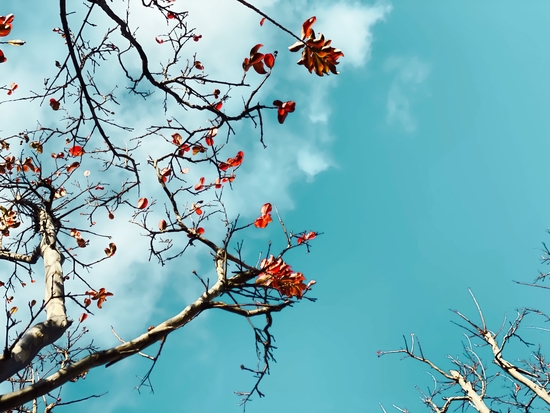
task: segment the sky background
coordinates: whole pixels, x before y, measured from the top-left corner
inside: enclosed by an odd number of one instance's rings
[[[532,281],[541,269],[539,246],[548,239],[550,194],[547,158],[550,148],[550,59],[548,51],[550,3],[542,1],[408,1],[374,2],[261,0],[253,3],[298,34],[301,22],[316,14],[315,29],[322,32],[345,53],[338,77],[318,78],[293,62],[300,57],[284,50],[294,40],[268,25],[259,28],[259,17],[229,0],[192,2],[178,0],[175,4],[191,11],[189,20],[204,37],[195,46],[206,68],[221,74],[239,73],[240,63],[254,43],[281,52],[272,77],[261,98],[297,101],[297,109],[281,127],[272,115],[266,126],[267,151],[260,148],[255,131],[245,125],[235,139],[247,155],[233,193],[226,193],[231,214],[241,213],[244,219],[253,220],[264,202],[276,204],[288,228],[323,232],[313,243],[309,255],[300,250],[290,254],[292,267],[318,282],[311,294],[319,300],[315,304],[305,301],[274,317],[277,362],[260,388],[267,396],[247,404],[248,413],[378,412],[380,402],[390,411],[392,403],[415,412],[424,410],[414,385],[427,386],[432,381],[421,364],[395,356],[376,357],[376,351],[401,348],[404,336],[413,332],[421,340],[425,354],[448,370],[447,355],[462,355],[463,332],[449,321],[459,321],[449,309],[457,309],[473,318],[477,315],[467,288],[472,288],[491,330],[498,330],[505,316],[514,318],[516,308],[533,307],[548,311],[547,293],[514,284],[511,280]],[[85,380],[64,387],[63,400],[108,392],[104,397],[78,405],[81,412],[145,412],[156,411],[209,412],[241,412],[234,390],[248,391],[254,380],[238,366],[255,362],[253,335],[246,320],[213,310],[170,336],[151,378],[155,392],[132,390],[149,367],[147,361],[135,358],[92,371]],[[103,285],[116,294],[88,324],[100,346],[116,344],[110,326],[127,339],[182,309],[201,289],[188,273],[195,267],[208,274],[208,262],[188,254],[179,267],[161,268],[138,253],[139,240],[117,253],[117,261],[95,270]],[[53,6],[37,3],[44,13],[28,13],[27,2],[3,1],[1,14],[15,13],[13,37],[28,40],[24,48],[2,47],[9,61],[0,66],[0,85],[19,82],[22,94],[43,80],[42,68],[63,56],[52,28],[59,26]],[[268,239],[282,243],[282,231],[274,224],[261,233],[251,231],[248,242],[262,252]],[[138,123],[150,121],[153,105],[120,110],[124,119]],[[111,225],[120,246],[134,236],[123,217]],[[0,126],[21,117],[20,109],[1,105]],[[52,115],[48,106],[24,113],[33,121]],[[142,30],[153,39],[163,31],[144,20]],[[530,349],[513,347],[508,359],[528,357]],[[548,332],[531,332],[534,342],[548,343]]]

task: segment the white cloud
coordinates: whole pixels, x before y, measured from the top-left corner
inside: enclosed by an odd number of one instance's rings
[[[431,69],[429,64],[416,57],[409,58],[395,57],[391,57],[385,63],[384,68],[386,72],[394,72],[395,74],[389,89],[387,101],[387,123],[391,125],[396,125],[402,128],[407,132],[413,132],[417,127],[417,123],[411,113],[411,100],[420,90],[420,85],[425,81],[429,74]]]
[[[341,66],[350,65],[354,67],[362,67],[371,59],[372,45],[374,40],[373,35],[373,28],[376,23],[384,21],[392,9],[391,5],[381,2],[371,5],[362,4],[358,2],[351,3],[345,2],[332,3],[327,7],[320,5],[317,11],[317,29],[321,30],[326,37],[333,40],[332,45],[344,51],[345,57],[341,59]]]

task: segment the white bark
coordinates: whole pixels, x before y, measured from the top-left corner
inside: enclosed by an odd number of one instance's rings
[[[194,302],[186,307],[183,311],[147,332],[132,340],[110,349],[94,353],[59,370],[50,376],[22,389],[0,396],[0,412],[14,408],[49,392],[95,367],[103,365],[110,365],[122,359],[133,355],[167,336],[172,332],[182,327],[191,321],[203,311],[209,307],[212,300],[222,294],[225,289],[225,280],[218,280],[210,289],[206,291]]]
[[[472,384],[465,379],[458,371],[452,370],[448,373],[450,373],[453,379],[457,381],[468,397],[470,402],[477,411],[481,413],[491,413],[491,411],[486,405],[481,398],[473,388]]]
[[[71,324],[66,315],[62,266],[61,264],[62,258],[56,246],[56,230],[52,218],[45,210],[40,210],[39,215],[39,222],[42,238],[40,246],[40,254],[44,261],[45,273],[45,295],[44,299],[46,312],[46,321],[38,323],[25,332],[15,344],[8,355],[4,354],[0,359],[0,381],[4,381],[31,363],[40,350],[58,340]]]
[[[502,357],[502,351],[491,332],[486,332],[484,336],[485,341],[490,345],[494,355],[494,362],[513,378],[527,387],[546,403],[550,405],[550,396],[546,390],[542,387],[525,376],[528,372],[523,371]]]

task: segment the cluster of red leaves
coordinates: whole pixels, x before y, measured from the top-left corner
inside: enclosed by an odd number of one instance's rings
[[[338,64],[337,60],[344,55],[341,50],[331,47],[331,40],[325,40],[324,36],[319,32],[319,37],[315,37],[315,33],[311,27],[316,22],[316,17],[314,16],[304,22],[302,26],[301,40],[288,47],[291,52],[296,52],[304,48],[301,59],[297,63],[306,67],[311,74],[314,70],[319,77],[329,73],[338,74],[336,67]]]
[[[214,144],[214,140],[213,138],[217,135],[218,131],[218,129],[216,128],[211,128],[205,135],[205,141],[208,146],[213,146]]]
[[[15,157],[10,155],[4,158],[4,162],[0,163],[0,174],[4,174],[9,173],[15,168],[17,172],[27,172],[31,171],[36,173],[40,173],[40,168],[36,167],[33,163],[33,159],[29,157],[25,158],[25,159],[22,163],[18,161]]]
[[[262,206],[261,211],[261,216],[256,219],[254,223],[255,227],[260,228],[265,228],[272,220],[271,214],[272,210],[272,205],[269,203],[267,203]]]
[[[0,16],[0,37],[3,37],[8,36],[11,31],[12,27],[12,25],[11,24],[14,18],[14,14],[10,14],[6,16]],[[0,63],[3,63],[7,61],[7,59],[1,49],[0,52]]]
[[[293,272],[290,266],[283,261],[282,258],[276,258],[272,255],[267,259],[262,260],[260,267],[261,272],[254,283],[260,285],[275,289],[282,295],[290,298],[293,297],[302,298],[304,293],[316,282],[312,280],[307,285],[303,282],[306,280],[303,274],[299,272]]]
[[[9,229],[12,228],[16,228],[20,226],[21,222],[17,220],[17,216],[15,211],[6,209],[2,207],[0,209],[1,214],[0,217],[0,230],[2,235],[6,237],[10,236]]]
[[[206,152],[208,150],[202,144],[198,143],[192,146],[187,143],[183,141],[183,137],[178,133],[175,133],[171,135],[172,137],[172,143],[178,147],[179,155],[182,156],[187,152],[191,151],[193,155]],[[217,129],[213,127],[205,136],[207,145],[212,146],[214,142],[213,137],[217,135]]]
[[[82,238],[81,233],[81,232],[75,229],[71,229],[70,234],[70,236],[75,238],[77,243],[79,247],[84,248],[88,245],[88,241]]]
[[[279,100],[275,100],[272,104],[278,108],[278,121],[281,125],[283,123],[289,113],[291,113],[295,111],[295,107],[296,105],[294,101],[291,101],[283,102]]]
[[[102,304],[106,301],[108,296],[113,296],[113,293],[109,292],[106,291],[105,288],[100,288],[100,290],[98,291],[92,290],[88,290],[85,294],[90,296],[92,298],[86,298],[84,299],[84,303],[86,307],[90,305],[91,304],[91,300],[97,301],[97,306],[100,310],[102,308]]]
[[[314,239],[317,235],[317,233],[315,232],[309,232],[305,233],[305,231],[303,234],[297,237],[297,244],[301,244],[310,240]]]
[[[266,54],[259,53],[259,49],[264,45],[260,44],[256,44],[250,51],[250,58],[245,58],[242,65],[246,73],[251,67],[259,74],[266,74],[268,73],[265,68],[266,65],[268,69],[272,69],[274,65],[275,61],[275,55],[270,53]]]
[[[162,181],[163,182],[167,182],[172,172],[172,169],[168,167],[167,167],[160,169],[160,178]]]
[[[226,162],[220,162],[219,167],[220,170],[225,171],[231,167],[235,168],[241,165],[244,159],[244,153],[243,151],[239,151],[236,156],[232,158],[228,158]]]

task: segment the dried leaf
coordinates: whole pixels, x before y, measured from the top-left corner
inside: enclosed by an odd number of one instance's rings
[[[148,199],[146,198],[141,198],[138,200],[137,207],[139,209],[143,209],[147,207],[148,205]]]

